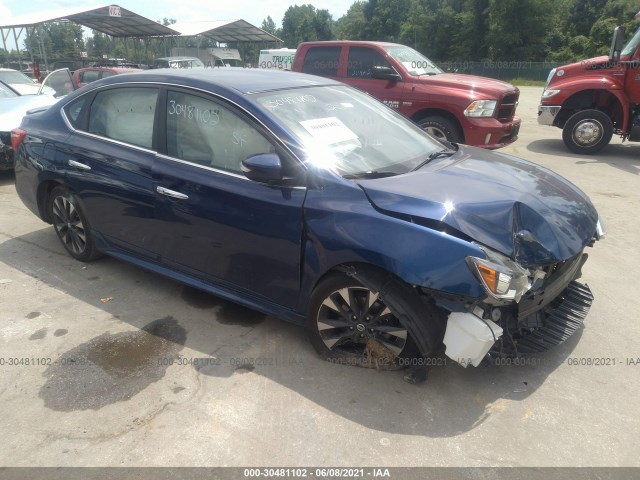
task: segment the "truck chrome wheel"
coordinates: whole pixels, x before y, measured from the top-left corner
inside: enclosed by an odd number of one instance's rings
[[[604,130],[603,125],[596,120],[590,119],[586,119],[576,124],[573,130],[573,140],[578,144],[584,146],[589,146],[594,144],[602,138]]]
[[[580,154],[592,154],[602,149],[610,142],[613,132],[613,124],[611,118],[603,111],[592,109],[578,111],[566,120],[563,129],[563,140],[565,144],[572,152]]]

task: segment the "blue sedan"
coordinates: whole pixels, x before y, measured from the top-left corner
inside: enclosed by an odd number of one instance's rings
[[[461,145],[440,143],[391,109],[359,91],[331,80],[290,72],[216,69],[212,70],[158,70],[110,77],[70,94],[47,111],[29,114],[11,134],[16,155],[16,188],[25,206],[53,227],[66,251],[83,263],[105,254],[140,266],[271,315],[306,325],[313,345],[322,356],[334,362],[383,368],[421,365],[444,345],[444,354],[466,367],[494,357],[536,354],[562,342],[581,326],[593,299],[588,287],[577,282],[588,248],[605,235],[596,210],[584,192],[552,172],[512,156]]]

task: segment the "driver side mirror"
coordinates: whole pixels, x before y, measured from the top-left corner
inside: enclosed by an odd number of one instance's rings
[[[625,29],[623,26],[617,26],[614,30],[609,56],[609,60],[613,62],[618,62],[620,59],[620,54],[622,50],[623,46]]]
[[[376,79],[386,80],[393,81],[397,81],[401,80],[401,77],[393,67],[387,66],[373,66],[371,70],[371,78]]]
[[[255,182],[269,184],[273,184],[283,180],[282,164],[279,156],[275,153],[264,153],[251,156],[242,161],[241,168],[246,177]]]

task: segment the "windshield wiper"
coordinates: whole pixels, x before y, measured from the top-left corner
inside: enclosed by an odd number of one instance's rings
[[[366,171],[343,175],[343,178],[347,179],[366,178],[364,179],[381,178],[388,177],[398,175],[398,173],[387,171],[382,171],[372,170],[370,171]]]
[[[430,154],[427,158],[418,164],[418,165],[409,171],[413,171],[411,172],[418,170],[433,160],[437,158],[444,157],[450,157],[458,151],[456,150],[442,150]]]

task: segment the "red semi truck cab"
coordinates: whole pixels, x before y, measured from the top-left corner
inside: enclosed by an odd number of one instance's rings
[[[291,70],[332,78],[364,91],[410,118],[432,135],[451,142],[467,144],[490,149],[498,149],[517,140],[521,120],[515,113],[519,97],[519,89],[510,84],[487,78],[469,75],[445,73],[426,57],[409,47],[394,43],[359,41],[321,41],[301,43],[298,47]]]
[[[611,48],[609,55],[584,60],[552,69],[545,85],[538,111],[538,123],[557,127],[563,130],[563,140],[568,149],[578,154],[591,154],[599,151],[609,143],[614,133],[629,141],[640,141],[640,28],[623,48],[624,27],[617,27],[614,32]]]

